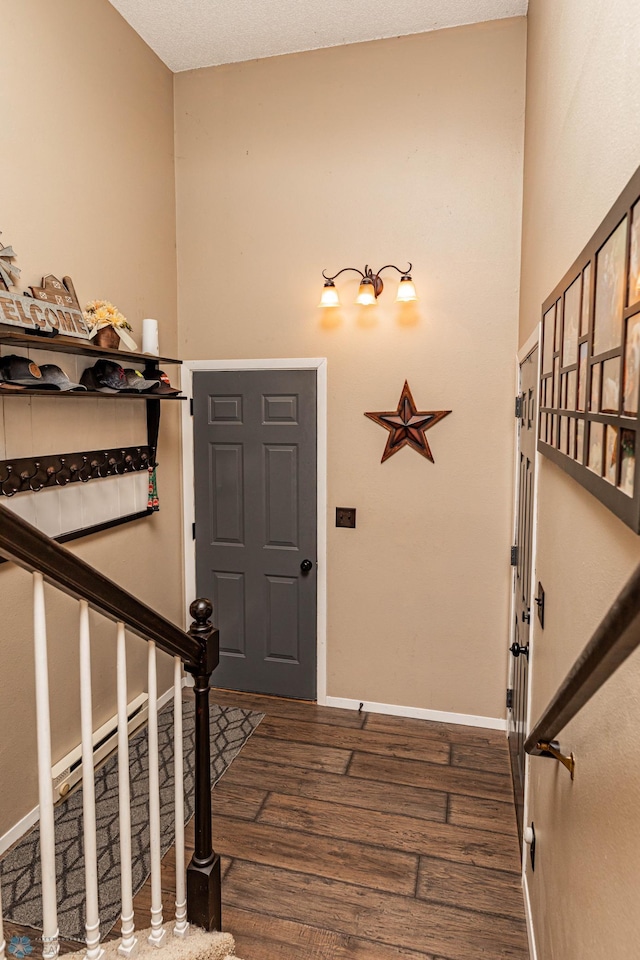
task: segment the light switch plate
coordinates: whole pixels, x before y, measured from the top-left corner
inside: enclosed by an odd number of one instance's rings
[[[336,507],[336,527],[352,528],[356,528],[356,508],[352,508]]]

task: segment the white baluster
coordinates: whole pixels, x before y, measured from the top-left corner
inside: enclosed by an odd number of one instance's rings
[[[149,807],[151,882],[151,932],[147,941],[154,946],[160,947],[165,939],[166,932],[163,926],[161,879],[160,801],[159,796],[159,763],[158,730],[156,647],[154,641],[148,641],[148,707]]]
[[[54,815],[51,776],[52,767],[46,623],[43,576],[35,571],[33,577],[35,677],[39,803],[40,807],[40,844],[42,879],[43,923],[43,960],[55,960],[59,952],[56,892]]]
[[[121,921],[121,943],[118,948],[118,954],[128,958],[134,957],[138,950],[138,941],[135,936],[132,883],[131,831],[130,802],[128,722],[127,709],[127,680],[125,626],[120,621],[117,625],[117,687],[119,814],[122,906]]]
[[[5,943],[3,925],[2,911],[2,907],[1,888],[0,890],[0,960],[5,960]]]
[[[186,890],[185,857],[183,744],[182,691],[182,674],[180,657],[174,657],[174,768],[175,790],[175,846],[176,868],[176,905],[174,935],[181,937],[186,937],[190,928],[186,918]]]
[[[81,728],[83,776],[83,808],[86,911],[85,923],[87,951],[85,956],[87,960],[100,960],[105,951],[100,944],[100,929],[98,895],[97,853],[93,735],[90,635],[88,602],[81,600],[79,605],[80,609],[79,649],[80,667]]]

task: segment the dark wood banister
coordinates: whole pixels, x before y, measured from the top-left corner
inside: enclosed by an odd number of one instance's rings
[[[567,725],[628,657],[640,646],[640,565],[623,588],[542,715],[525,741],[524,748],[528,754],[539,755],[546,753],[538,745],[552,743],[563,728]]]
[[[196,639],[175,625],[64,547],[15,514],[12,510],[0,504],[0,554],[31,572],[39,571],[47,581],[73,597],[86,600],[90,605],[112,620],[124,622],[130,631],[145,639],[154,641],[159,648],[169,655],[176,656],[194,668],[198,666],[202,655],[201,646]]]
[[[220,859],[212,847],[209,702],[210,680],[219,658],[219,634],[209,620],[213,610],[210,601],[205,599],[195,600],[189,609],[194,620],[188,632],[182,630],[58,543],[0,504],[0,554],[31,572],[40,572],[46,581],[75,598],[84,600],[107,618],[124,623],[129,630],[145,640],[154,642],[158,648],[170,655],[179,657],[195,679],[195,771],[194,854],[187,868],[187,917],[190,922],[208,930],[221,929],[221,880]]]

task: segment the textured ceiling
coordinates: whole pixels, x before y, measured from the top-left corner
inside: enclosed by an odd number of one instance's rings
[[[173,72],[202,67],[415,33],[527,14],[528,0],[109,0],[112,4]]]

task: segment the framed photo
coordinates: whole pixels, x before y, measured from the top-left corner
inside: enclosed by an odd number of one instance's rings
[[[555,317],[555,302],[551,309],[545,315],[543,319],[543,342],[542,365],[542,373],[547,374],[552,372],[553,368],[554,342],[555,333],[554,329]]]
[[[610,484],[616,484],[617,464],[618,438],[618,428],[607,423],[605,438],[605,452],[604,477]]]
[[[600,391],[601,369],[601,364],[593,364],[591,372],[591,389],[589,409],[593,412],[599,412],[600,408]]]
[[[603,245],[596,256],[596,286],[594,320],[593,354],[598,355],[619,346],[622,338],[623,314],[625,303],[625,270],[628,217],[625,217],[620,224]]]
[[[640,203],[636,203],[632,209],[631,218],[630,258],[629,271],[628,298],[629,307],[640,301]]]
[[[573,458],[575,457],[576,441],[576,419],[572,417],[569,420],[569,448],[568,453],[569,457]]]
[[[639,388],[640,382],[640,313],[628,318],[627,325],[625,343],[624,368],[623,409],[624,413],[630,415],[638,415]]]
[[[580,325],[580,337],[584,336],[588,333],[589,325],[590,304],[591,296],[591,264],[589,261],[583,272],[582,295],[581,320]]]
[[[621,430],[621,467],[619,487],[622,492],[628,497],[632,497],[634,493],[634,483],[636,462],[635,457],[635,442],[636,436],[635,431],[629,430]]]
[[[584,446],[585,424],[585,420],[581,419],[577,420],[576,429],[576,460],[581,464],[584,462]]]
[[[604,441],[604,424],[597,422],[591,422],[589,432],[589,442],[588,465],[589,469],[593,471],[600,477],[602,472]]]
[[[619,406],[620,382],[620,358],[614,358],[606,361],[602,364],[602,396],[600,408],[602,412],[613,413],[617,413]]]
[[[578,336],[579,332],[581,300],[581,285],[582,273],[567,290],[564,296],[564,316],[562,362],[563,368],[577,363]]]
[[[566,375],[567,379],[566,410],[575,411],[576,409],[576,385],[577,371],[573,370]]]
[[[578,385],[577,410],[581,412],[585,412],[586,406],[587,364],[587,356],[588,344],[583,342],[580,346],[578,372]]]

